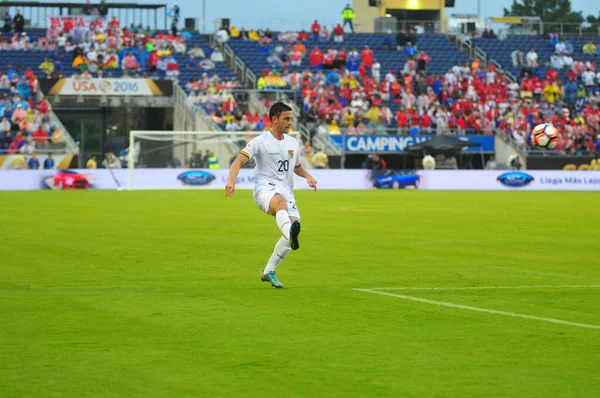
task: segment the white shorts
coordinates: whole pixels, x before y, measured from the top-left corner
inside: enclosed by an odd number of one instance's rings
[[[271,201],[275,195],[279,193],[287,202],[288,206],[288,212],[290,217],[295,217],[299,219],[300,215],[299,211],[296,205],[295,199],[293,195],[285,194],[280,193],[275,189],[263,189],[265,190],[255,191],[253,196],[256,204],[262,211],[270,215],[272,215],[269,210],[269,206]]]

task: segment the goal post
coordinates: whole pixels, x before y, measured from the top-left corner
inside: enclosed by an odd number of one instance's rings
[[[196,169],[207,168],[206,162],[202,163],[192,160],[202,158],[205,162],[209,155],[215,156],[219,161],[220,168],[228,168],[232,159],[240,152],[251,139],[263,133],[262,131],[237,131],[233,132],[221,131],[165,131],[131,130],[129,138],[129,146],[127,150],[128,189],[135,189],[136,169],[156,169],[174,167],[184,169]],[[302,146],[300,132],[290,132],[290,135],[297,139]]]

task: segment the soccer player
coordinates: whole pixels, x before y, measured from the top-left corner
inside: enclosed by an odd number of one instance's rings
[[[269,115],[272,125],[271,131],[267,131],[251,140],[231,165],[228,181],[225,188],[227,197],[232,196],[235,190],[235,184],[240,168],[250,159],[254,158],[256,164],[255,171],[255,185],[253,197],[257,206],[267,214],[274,215],[278,228],[283,236],[279,239],[261,275],[261,281],[270,282],[273,287],[282,289],[283,285],[276,277],[275,269],[288,254],[290,250],[299,250],[300,216],[293,193],[293,174],[305,178],[309,186],[316,191],[317,183],[301,164],[300,158],[301,150],[296,139],[287,135],[292,123],[292,109],[283,103],[277,102],[270,108]]]

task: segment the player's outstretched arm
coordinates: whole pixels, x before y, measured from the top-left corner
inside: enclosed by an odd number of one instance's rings
[[[240,168],[246,164],[248,160],[249,160],[247,156],[243,154],[239,154],[230,167],[229,178],[228,176],[228,181],[225,188],[226,192],[226,197],[232,196],[235,190],[235,185]]]
[[[317,182],[307,171],[304,167],[303,165],[298,165],[300,166],[295,167],[294,172],[297,175],[301,177],[306,179],[308,185],[316,191],[317,189]]]

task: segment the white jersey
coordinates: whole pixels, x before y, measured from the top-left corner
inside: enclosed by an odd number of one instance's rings
[[[283,134],[283,140],[277,140],[269,130],[251,140],[241,152],[250,159],[254,158],[256,164],[255,171],[255,186],[254,191],[258,192],[262,190],[271,190],[275,189],[286,196],[286,194],[293,195],[294,181],[293,177],[295,168],[301,164],[300,151],[297,140],[287,134]]]

